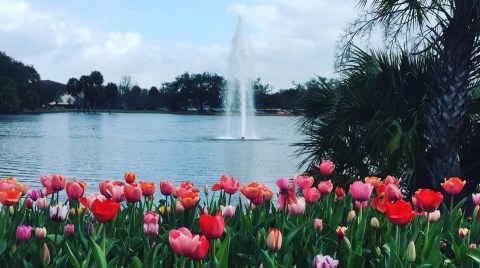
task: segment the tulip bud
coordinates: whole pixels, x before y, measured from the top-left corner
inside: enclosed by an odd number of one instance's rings
[[[209,194],[209,187],[206,183],[204,186],[204,193],[207,197]]]
[[[476,249],[477,247],[478,246],[474,243],[470,243],[472,244],[469,244],[468,248],[471,248]]]
[[[36,229],[35,227],[35,235],[37,239],[43,239],[47,236],[46,235],[47,232],[45,227],[41,228],[37,227]]]
[[[323,221],[320,219],[314,219],[314,228],[320,231],[321,232],[323,228]]]
[[[378,229],[380,224],[377,218],[375,217],[373,217],[370,222],[370,224],[371,228]]]
[[[185,209],[181,203],[182,202],[177,202],[176,205],[176,211],[178,214],[182,214],[183,213]]]
[[[66,224],[65,227],[64,231],[65,231],[66,236],[70,236],[70,235],[74,234],[74,225],[72,224]]]
[[[282,245],[282,235],[280,231],[278,229],[274,228],[272,230],[271,228],[267,234],[267,237],[266,242],[267,246],[270,251],[279,251]]]
[[[341,239],[345,236],[346,232],[346,230],[349,228],[345,227],[338,226],[336,230],[337,235],[339,239]]]
[[[47,267],[50,262],[50,253],[48,247],[46,243],[43,243],[42,254],[42,262],[44,267]]]
[[[349,250],[351,249],[351,243],[347,237],[345,236],[344,235],[343,239],[346,249]]]
[[[347,219],[347,223],[349,223],[349,224],[353,221],[356,216],[355,210],[351,210],[348,214]]]
[[[437,221],[440,217],[441,215],[439,210],[435,210],[435,211],[428,214],[428,218],[429,222],[433,222]]]
[[[89,236],[90,236],[94,233],[95,227],[93,221],[89,221],[86,226],[85,229],[86,234]]]
[[[413,263],[415,261],[416,255],[415,245],[413,240],[411,241],[410,241],[407,247],[406,253],[405,254],[405,258],[407,262]]]
[[[447,248],[447,244],[442,240],[440,240],[439,243],[439,249],[442,251],[446,249]]]
[[[12,216],[15,214],[14,207],[13,206],[9,206],[8,209],[9,215]]]
[[[462,239],[463,238],[468,234],[469,230],[468,228],[459,228],[459,235]]]
[[[33,207],[33,201],[29,198],[28,198],[25,203],[25,204],[28,209],[32,209]]]

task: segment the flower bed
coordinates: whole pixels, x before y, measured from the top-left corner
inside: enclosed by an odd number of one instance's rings
[[[276,181],[278,189],[272,190],[265,185],[254,182],[241,186],[235,178],[223,175],[218,184],[199,190],[189,181],[174,187],[171,181],[160,181],[161,200],[154,202],[153,196],[157,185],[153,182],[135,182],[135,173],[125,173],[125,181],[103,181],[99,183],[99,193],[84,194],[85,183],[77,180],[66,180],[62,175],[40,176],[44,188],[31,190],[13,178],[0,179],[0,202],[4,205],[0,215],[0,267],[243,267],[373,267],[416,267],[420,266],[477,267],[480,262],[480,251],[476,248],[480,237],[478,218],[479,194],[472,196],[476,207],[472,217],[463,213],[464,200],[456,204],[445,205],[442,193],[427,189],[419,189],[412,198],[412,203],[404,200],[398,186],[398,180],[391,176],[382,180],[372,177],[352,183],[348,190],[333,186],[327,178],[333,169],[318,165],[325,179],[313,187],[314,179],[308,176],[298,176],[293,179],[282,178]],[[442,185],[447,195],[457,194],[466,182],[452,177]],[[66,191],[67,200],[59,200],[60,191]]]

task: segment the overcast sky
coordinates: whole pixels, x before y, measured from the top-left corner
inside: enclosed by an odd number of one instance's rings
[[[43,0],[39,1],[15,0],[0,0],[0,50],[17,60],[33,65],[42,78],[65,83],[72,77],[78,78],[95,70],[102,72],[105,82],[118,83],[123,75],[129,75],[143,88],[157,87],[183,73],[215,72],[226,77],[230,48],[239,14],[243,20],[246,40],[249,47],[252,79],[260,77],[264,83],[274,86],[275,90],[291,87],[292,81],[303,83],[317,75],[331,77],[333,73],[335,45],[344,29],[357,15],[356,1],[346,0],[256,0],[242,1],[220,0],[184,0],[180,1],[164,0],[144,0],[138,1],[116,0]]]

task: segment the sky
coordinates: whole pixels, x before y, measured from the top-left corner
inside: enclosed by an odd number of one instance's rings
[[[271,85],[275,91],[292,87],[293,83],[303,83],[317,76],[333,77],[335,49],[337,42],[347,25],[354,20],[359,12],[354,0],[246,0],[242,1],[220,0],[184,0],[180,1],[154,0],[131,1],[123,0],[0,0],[0,50],[9,56],[28,65],[33,65],[43,80],[52,80],[66,84],[69,78],[87,75],[96,70],[101,72],[106,83],[113,82],[118,84],[122,76],[130,76],[141,88],[160,87],[162,83],[173,81],[175,77],[185,72],[195,73],[210,72],[227,77],[229,54],[239,15],[242,19],[245,39],[249,50],[249,72],[252,79],[261,78],[262,83]]]

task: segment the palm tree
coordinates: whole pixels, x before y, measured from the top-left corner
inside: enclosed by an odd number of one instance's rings
[[[467,103],[469,94],[478,84],[480,76],[480,0],[391,0],[359,0],[360,6],[364,8],[369,5],[362,17],[355,22],[345,36],[345,48],[342,60],[348,60],[348,51],[355,37],[369,32],[377,26],[383,27],[391,45],[399,44],[396,49],[402,49],[409,48],[410,53],[422,56],[427,54],[433,56],[432,66],[435,74],[432,81],[425,85],[428,97],[426,120],[427,153],[426,158],[428,170],[428,177],[433,187],[437,187],[442,179],[454,175],[461,176],[461,166],[459,153],[462,146],[467,141],[465,133],[468,129]]]
[[[78,79],[74,78],[70,78],[67,83],[66,88],[67,93],[73,96],[75,99],[77,103],[77,113],[81,112],[80,111],[80,96],[82,91],[81,88],[80,82]]]

